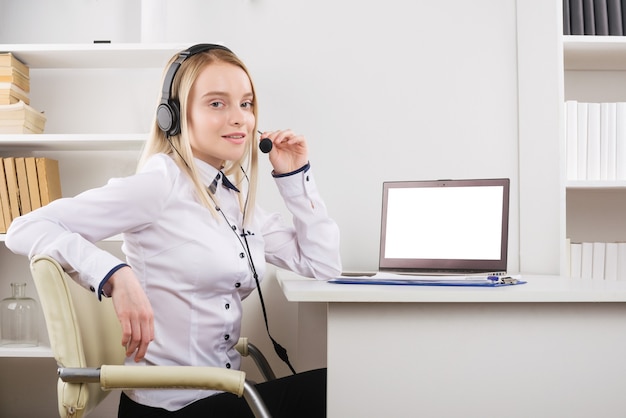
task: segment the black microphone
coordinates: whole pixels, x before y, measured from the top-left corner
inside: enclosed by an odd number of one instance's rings
[[[272,150],[273,146],[273,145],[272,141],[268,138],[262,138],[259,143],[259,149],[264,153],[268,153]],[[259,134],[263,134],[259,131],[258,130]]]

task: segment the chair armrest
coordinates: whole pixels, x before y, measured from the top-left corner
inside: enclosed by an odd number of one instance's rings
[[[65,382],[77,383],[84,382],[100,382],[100,386],[105,390],[120,389],[147,388],[151,389],[162,388],[190,388],[220,390],[232,393],[240,397],[244,397],[256,418],[272,418],[270,414],[262,400],[253,383],[245,380],[245,372],[241,371],[210,367],[178,366],[156,366],[138,367],[119,365],[104,365],[99,368],[58,368],[58,374],[60,379]]]
[[[248,338],[246,337],[240,337],[237,344],[235,345],[235,349],[239,352],[241,356],[246,357],[249,355],[248,348]]]
[[[237,344],[236,344],[235,348],[242,356],[246,357],[250,356],[252,358],[264,379],[267,381],[275,380],[276,377],[269,363],[266,358],[260,350],[253,344],[249,342],[247,337],[240,337]]]
[[[61,380],[73,382],[88,382],[99,381],[102,388],[106,390],[117,389],[129,389],[146,388],[150,389],[163,388],[189,388],[219,390],[229,392],[241,397],[244,392],[245,372],[220,368],[210,367],[178,366],[156,366],[136,367],[120,365],[104,365],[99,368],[60,368],[58,373]]]

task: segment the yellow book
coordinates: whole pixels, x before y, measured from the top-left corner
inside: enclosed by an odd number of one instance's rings
[[[21,100],[26,104],[30,104],[29,94],[15,84],[7,82],[2,82],[0,85],[0,105],[3,105],[17,103]]]
[[[9,206],[9,192],[7,189],[7,183],[6,178],[4,174],[4,161],[0,157],[0,216],[2,219],[0,223],[1,228],[0,233],[5,233],[9,227],[11,223],[11,209]]]
[[[31,212],[30,194],[29,189],[26,169],[25,160],[23,157],[16,157],[15,162],[19,194],[20,204],[20,214],[23,215],[27,213]]]
[[[44,206],[52,201],[61,197],[61,187],[58,161],[48,158],[36,157],[36,164],[40,195],[41,205]]]
[[[29,78],[29,67],[23,62],[10,52],[0,53],[0,67],[12,67],[14,68],[25,76]]]
[[[0,206],[2,206],[2,210],[3,222],[5,226],[5,233],[8,228],[12,220],[10,206],[7,184],[4,168],[4,162],[2,158],[0,158]]]
[[[11,220],[12,220],[20,216],[20,206],[19,191],[17,179],[17,175],[15,161],[15,157],[8,157],[4,159],[4,165],[6,180],[8,191],[10,208],[11,216]]]
[[[21,101],[14,104],[0,106],[0,121],[7,121],[26,120],[32,123],[36,126],[42,127],[45,126],[46,117],[44,113],[38,111],[31,106]]]
[[[0,105],[13,104],[18,102],[23,99],[21,99],[9,94],[4,94],[0,92]]]
[[[3,209],[1,203],[0,206],[0,234],[2,234],[6,233],[8,228],[6,227],[3,214]]]
[[[16,121],[0,120],[0,134],[43,134],[43,128],[34,125],[28,121]]]
[[[41,207],[41,201],[37,173],[36,162],[35,157],[25,157],[25,162],[28,185],[29,192],[30,198],[31,209],[34,210]]]
[[[0,66],[0,82],[8,82],[14,84],[26,92],[30,92],[30,82],[29,77],[26,76],[14,69],[4,69]]]

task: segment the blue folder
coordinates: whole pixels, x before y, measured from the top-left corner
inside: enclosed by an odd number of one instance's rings
[[[373,276],[371,277],[340,277],[329,280],[329,283],[344,284],[388,285],[421,286],[442,286],[465,287],[498,287],[525,284],[525,281],[507,276],[474,276],[451,278],[444,277],[440,278],[412,276],[408,277],[388,277],[382,278]]]

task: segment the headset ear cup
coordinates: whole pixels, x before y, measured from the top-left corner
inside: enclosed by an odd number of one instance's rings
[[[168,133],[172,125],[172,113],[170,108],[167,103],[162,103],[158,106],[156,115],[157,117],[157,123],[159,127],[164,133]]]
[[[157,111],[157,123],[160,129],[164,132],[169,136],[177,135],[180,131],[179,117],[178,115],[180,114],[177,100],[170,100],[166,103],[162,103],[158,106]]]
[[[169,135],[174,136],[179,134],[181,130],[180,123],[180,110],[178,100],[169,100],[169,103],[172,117],[171,115],[172,122]]]

